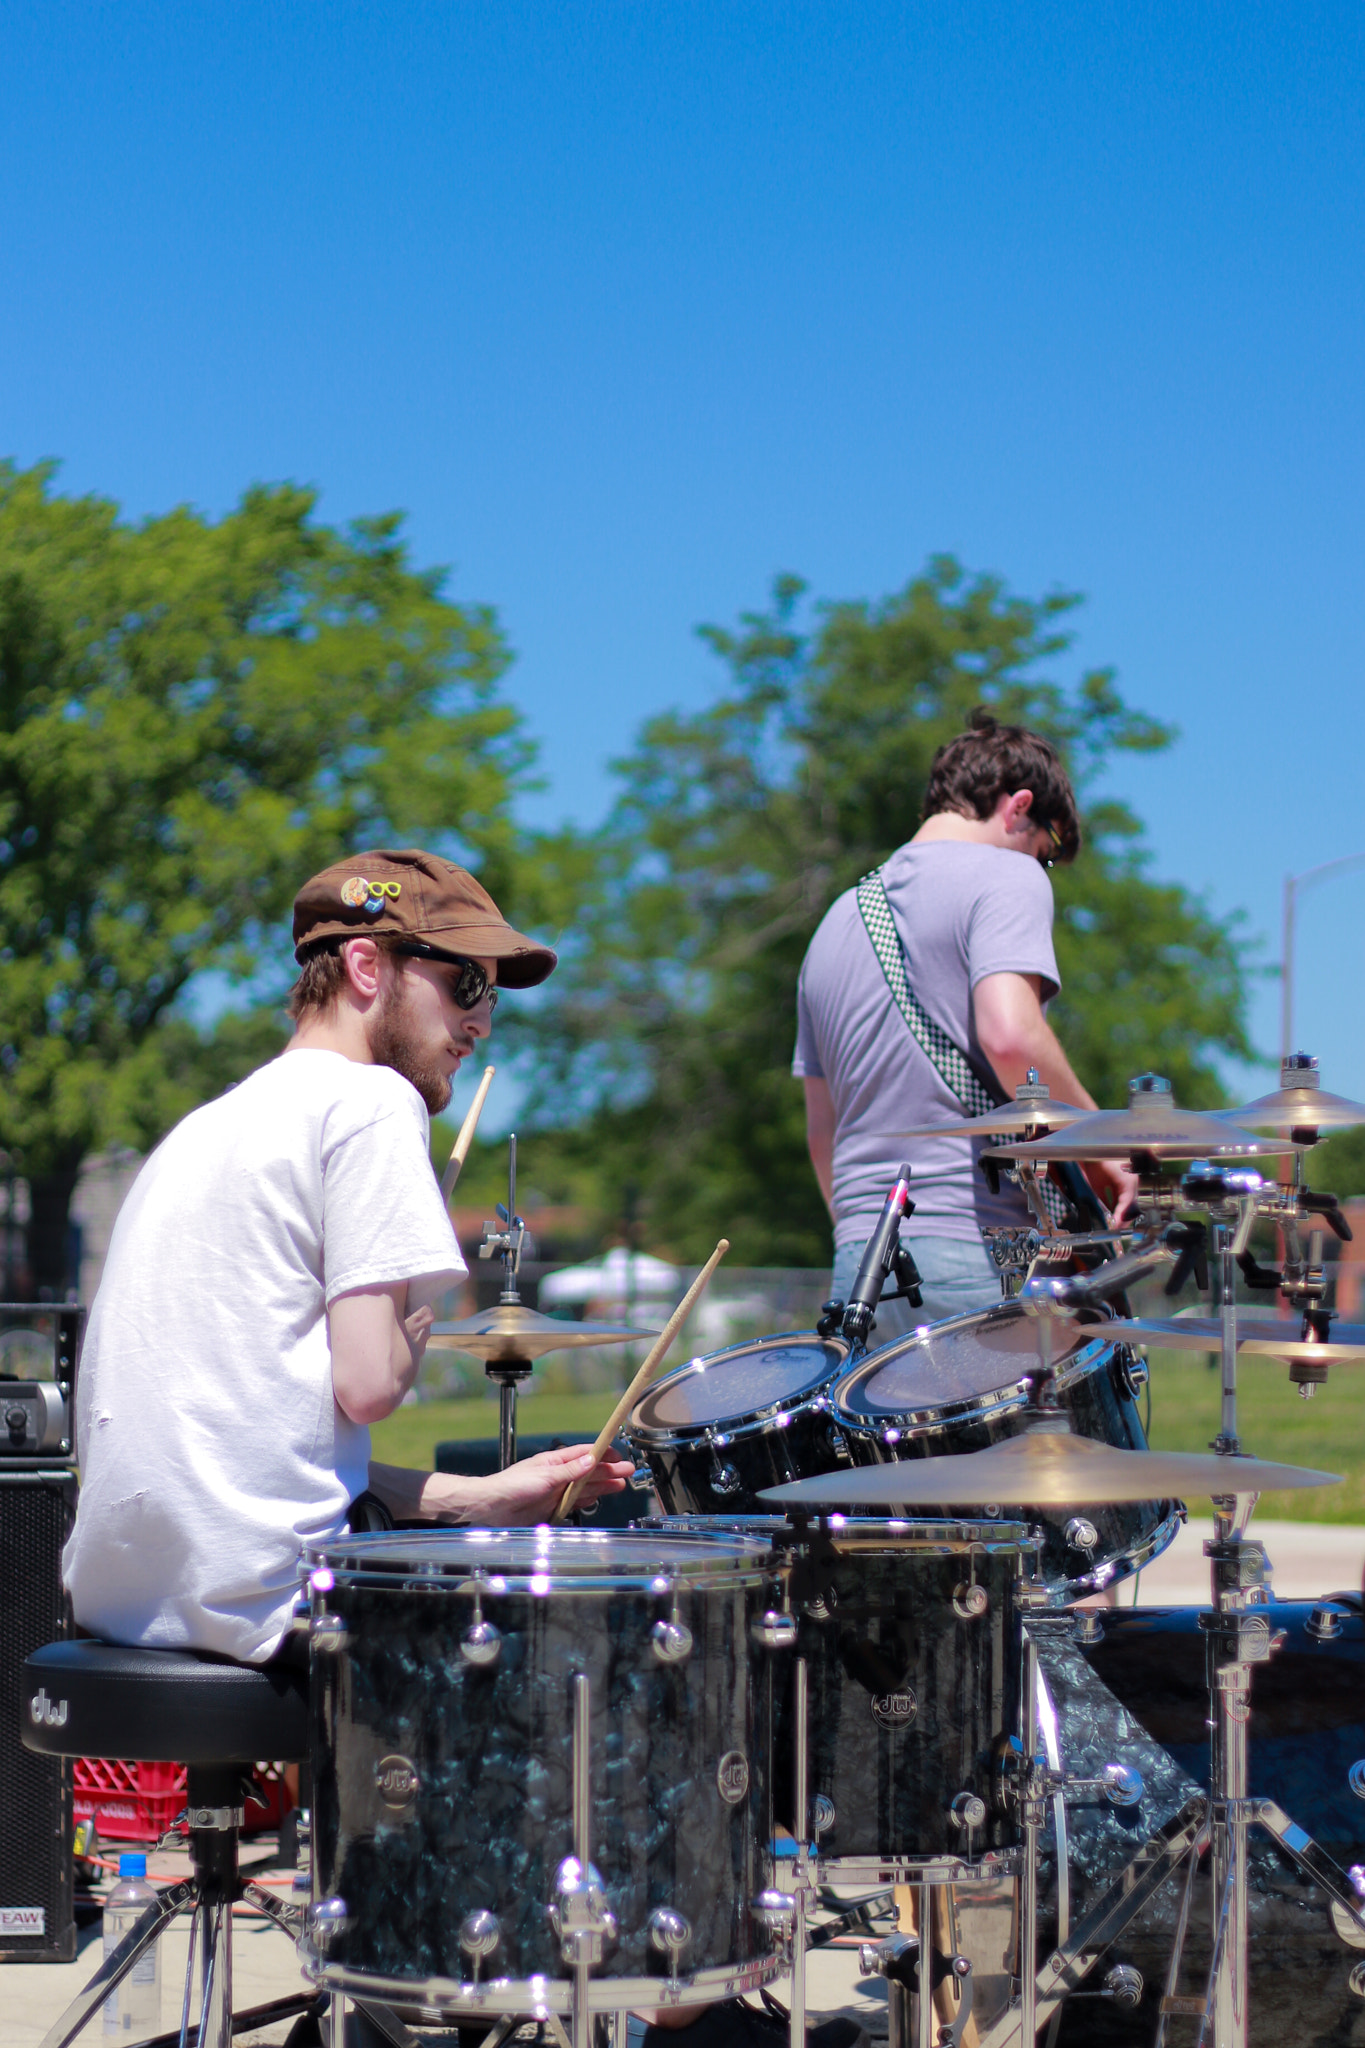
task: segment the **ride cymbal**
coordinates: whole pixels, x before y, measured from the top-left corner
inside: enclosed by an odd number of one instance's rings
[[[653,1339],[659,1332],[595,1322],[558,1320],[521,1304],[499,1305],[459,1321],[435,1324],[428,1338],[428,1348],[456,1351],[488,1360],[518,1359],[533,1360],[557,1350]]]
[[[1244,1129],[1290,1132],[1297,1130],[1342,1130],[1365,1125],[1365,1105],[1311,1086],[1294,1086],[1281,1088],[1238,1108],[1216,1113],[1220,1119],[1240,1125]]]
[[[1003,1440],[979,1452],[917,1459],[819,1475],[761,1491],[759,1498],[779,1506],[834,1510],[853,1507],[981,1506],[1023,1503],[1030,1507],[1101,1505],[1190,1496],[1225,1496],[1338,1484],[1338,1475],[1241,1456],[1122,1450],[1060,1431],[1033,1429]]]
[[[1265,1356],[1291,1362],[1315,1360],[1324,1364],[1365,1362],[1365,1325],[1333,1324],[1325,1341],[1301,1338],[1298,1321],[1239,1317],[1235,1328],[1238,1355]],[[1221,1320],[1214,1317],[1177,1317],[1169,1319],[1143,1318],[1113,1323],[1105,1333],[1114,1340],[1145,1348],[1215,1353],[1222,1350]]]

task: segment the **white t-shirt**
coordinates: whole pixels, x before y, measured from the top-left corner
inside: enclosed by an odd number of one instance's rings
[[[369,1431],[344,1416],[334,1400],[326,1309],[341,1293],[406,1280],[429,1297],[466,1271],[428,1156],[428,1115],[414,1087],[394,1071],[322,1050],[298,1050],[283,1055],[178,1124],[148,1160],[121,1210],[87,1332],[76,1393],[81,1499],[62,1565],[79,1625],[117,1642],[214,1650],[241,1661],[264,1661],[278,1645],[289,1619],[301,1542],[335,1533],[368,1477]]]

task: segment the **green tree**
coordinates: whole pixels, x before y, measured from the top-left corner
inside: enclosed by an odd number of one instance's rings
[[[828,1222],[805,1155],[802,1093],[790,1077],[797,975],[809,937],[831,900],[914,832],[933,755],[980,703],[1057,741],[1083,795],[1116,753],[1162,749],[1173,733],[1124,705],[1109,671],[1091,671],[1068,691],[1039,672],[1069,645],[1070,594],[1029,601],[941,556],[884,602],[824,604],[806,624],[800,580],[779,578],[769,612],[744,616],[737,630],[702,629],[729,672],[728,686],[706,711],[651,719],[635,751],[616,766],[624,789],[597,842],[598,865],[553,1002],[539,1014],[544,1102],[591,1107],[590,1131],[598,1163],[647,1190],[655,1239],[700,1257],[723,1229],[743,1260],[820,1264],[828,1254]],[[1084,852],[1071,869],[1057,869],[1057,946],[1066,991],[1054,1010],[1060,1032],[1100,1102],[1122,1103],[1131,1073],[1156,1067],[1190,1107],[1221,1102],[1214,1053],[1246,1054],[1242,955],[1236,931],[1181,887],[1151,880],[1140,822],[1113,799],[1089,802]]]
[[[175,1007],[194,977],[213,968],[240,982],[287,968],[280,927],[299,880],[352,846],[423,839],[464,857],[506,898],[516,847],[508,800],[529,769],[530,747],[497,687],[508,656],[491,610],[454,605],[443,593],[443,572],[413,569],[394,514],[332,528],[313,520],[314,494],[291,485],[253,488],[218,522],[184,508],[132,525],[105,499],[58,495],[50,465],[27,470],[0,464],[0,1143],[31,1184],[30,1266],[36,1287],[62,1287],[68,1205],[82,1158],[112,1139],[145,1148],[180,1114],[279,1041],[278,1017],[229,1017],[205,1040]]]

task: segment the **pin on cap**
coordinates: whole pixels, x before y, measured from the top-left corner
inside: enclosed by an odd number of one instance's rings
[[[497,984],[513,988],[535,986],[547,978],[558,962],[554,951],[510,927],[484,887],[467,870],[419,849],[379,849],[356,854],[316,874],[300,891],[294,904],[293,931],[296,958],[301,961],[310,949],[324,940],[350,937],[375,928],[408,938],[420,939],[448,954],[497,961]]]

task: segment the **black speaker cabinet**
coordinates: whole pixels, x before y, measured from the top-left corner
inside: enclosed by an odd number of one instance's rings
[[[31,1705],[24,1695],[23,1662],[35,1648],[70,1633],[69,1611],[61,1582],[61,1554],[74,1517],[78,1481],[70,1466],[25,1459],[0,1459],[0,1961],[70,1961],[77,1954],[73,1898],[72,1761],[37,1755],[22,1747],[21,1728]]]

